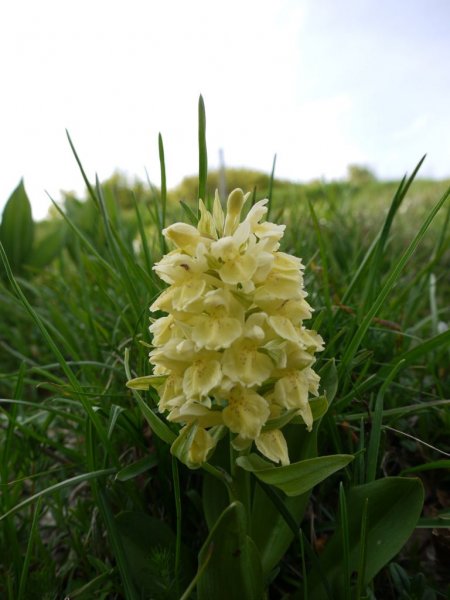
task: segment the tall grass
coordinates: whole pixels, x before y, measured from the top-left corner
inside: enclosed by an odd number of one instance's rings
[[[61,206],[55,206],[68,230],[66,248],[48,269],[18,276],[11,269],[5,252],[1,248],[0,318],[0,477],[0,596],[5,599],[84,598],[178,598],[194,572],[186,548],[199,549],[208,533],[202,515],[198,476],[172,461],[167,446],[154,436],[138,405],[140,398],[125,388],[126,377],[148,374],[148,307],[162,288],[150,268],[166,249],[160,232],[168,218],[163,142],[160,136],[161,192],[153,188],[150,202],[133,201],[135,239],[130,236],[129,222],[113,198],[106,196],[99,181],[90,183],[76,155],[96,212],[94,233],[83,228]],[[356,453],[357,459],[340,474],[315,489],[299,545],[293,544],[271,586],[274,598],[289,594],[307,598],[308,582],[300,565],[314,564],[328,534],[340,521],[344,531],[343,571],[350,581],[346,496],[348,486],[413,469],[419,470],[428,489],[427,511],[421,524],[426,533],[423,543],[437,552],[429,527],[439,532],[448,517],[437,490],[447,487],[450,424],[448,271],[450,266],[447,191],[418,223],[401,210],[414,188],[414,173],[402,181],[390,204],[383,205],[384,219],[341,199],[338,203],[325,184],[318,199],[309,204],[294,196],[277,200],[276,184],[270,191],[272,219],[288,224],[284,250],[305,258],[307,287],[315,310],[313,324],[327,341],[319,367],[332,357],[336,362],[338,382],[335,399],[318,439],[320,453]],[[414,543],[373,581],[369,590],[362,589],[365,554],[361,554],[356,587],[361,597],[393,598],[410,592],[419,574],[423,590],[438,597],[449,583],[437,557],[432,564]],[[154,548],[142,559],[149,574],[145,593],[136,582],[135,554],[120,516],[129,512],[146,514],[152,525],[161,523],[160,537],[175,535],[175,555]],[[199,190],[206,194],[206,165],[200,160]],[[145,400],[154,408],[157,398],[149,391]],[[264,197],[270,190],[259,189],[256,198]],[[333,493],[340,478],[340,494]],[[143,536],[148,525],[141,523]]]

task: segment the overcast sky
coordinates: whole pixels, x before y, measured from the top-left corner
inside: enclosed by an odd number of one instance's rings
[[[82,191],[84,186],[64,134],[68,128],[89,176],[109,177],[116,169],[145,180],[145,167],[155,185],[159,183],[157,136],[160,131],[165,142],[168,186],[176,185],[184,175],[197,173],[197,100],[202,92],[207,109],[207,136],[210,167],[217,166],[219,149],[223,148],[226,164],[268,171],[277,152],[277,175],[298,181],[344,177],[349,163],[366,164],[381,178],[398,178],[411,171],[424,152],[429,154],[421,175],[439,178],[450,176],[450,1],[442,0],[214,0],[15,0],[0,7],[0,68],[2,87],[0,106],[0,208],[23,175],[36,219],[45,216],[49,203],[45,190],[58,200],[61,189]]]

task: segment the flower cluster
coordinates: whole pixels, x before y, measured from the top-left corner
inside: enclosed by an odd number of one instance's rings
[[[150,360],[158,377],[159,411],[167,413],[167,420],[184,424],[179,435],[190,430],[187,464],[197,467],[207,460],[221,432],[227,429],[233,433],[233,446],[238,449],[246,449],[254,442],[261,453],[272,461],[289,464],[287,445],[281,429],[276,426],[285,414],[301,417],[310,431],[313,419],[308,397],[318,393],[319,377],[313,370],[314,353],[323,349],[323,341],[317,333],[305,328],[301,322],[311,317],[311,308],[305,299],[301,260],[278,250],[285,226],[264,221],[267,200],[256,201],[241,223],[241,212],[247,198],[239,188],[228,196],[226,215],[217,193],[211,213],[200,200],[200,217],[197,227],[184,223],[176,223],[163,230],[164,237],[175,246],[154,268],[159,277],[169,285],[151,306],[150,311],[161,311],[168,314],[153,321],[150,328],[154,340]]]

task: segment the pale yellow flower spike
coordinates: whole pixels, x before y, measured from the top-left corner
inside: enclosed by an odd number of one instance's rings
[[[164,311],[167,315],[155,320],[150,327],[153,345],[149,358],[156,375],[163,377],[157,387],[160,397],[158,408],[169,420],[184,425],[174,445],[184,448],[176,455],[192,469],[207,460],[219,438],[217,431],[226,426],[233,435],[232,444],[237,451],[246,450],[252,445],[266,458],[282,465],[289,464],[288,448],[282,430],[265,428],[269,419],[282,417],[285,412],[294,410],[303,420],[308,430],[312,430],[313,420],[309,397],[318,393],[320,379],[313,369],[316,352],[323,350],[323,340],[317,333],[304,327],[303,321],[311,317],[312,310],[307,302],[303,282],[303,266],[300,259],[278,250],[286,226],[265,222],[268,200],[257,201],[242,221],[241,213],[248,196],[236,188],[228,197],[225,215],[217,191],[211,214],[200,199],[199,204],[200,218],[197,227],[177,222],[163,230],[164,237],[175,247],[154,266],[155,273],[169,285],[151,306],[151,311]]]

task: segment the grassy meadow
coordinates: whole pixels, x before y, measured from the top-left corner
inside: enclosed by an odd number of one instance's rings
[[[149,306],[164,287],[151,268],[166,250],[162,228],[195,212],[199,178],[186,178],[176,189],[166,190],[163,167],[161,184],[131,182],[118,175],[103,183],[90,182],[84,199],[69,193],[44,222],[32,223],[23,186],[17,188],[11,210],[5,209],[0,236],[3,245],[0,278],[0,597],[6,600],[197,598],[195,588],[182,595],[196,575],[196,556],[207,537],[201,471],[192,471],[172,458],[167,445],[153,433],[135,393],[125,387],[128,378],[151,373],[149,362]],[[328,565],[333,532],[340,527],[344,548],[336,553],[345,574],[346,598],[409,599],[449,598],[450,580],[448,569],[450,510],[450,270],[448,181],[427,181],[414,173],[399,182],[378,181],[365,169],[353,167],[346,181],[297,184],[250,171],[233,169],[208,175],[207,194],[211,197],[216,187],[252,191],[253,201],[270,196],[270,220],[287,225],[282,250],[304,259],[305,285],[314,313],[308,326],[320,332],[326,343],[316,365],[333,392],[317,435],[318,455],[353,454],[355,460],[313,489],[295,538],[268,579],[269,598],[333,598],[326,584],[314,595],[314,581],[324,575],[319,564]],[[358,550],[344,528],[350,517],[345,502],[353,487],[397,476],[420,478],[424,489],[423,511],[411,537],[378,565],[376,550],[360,542],[372,535],[370,516],[357,537]],[[393,539],[402,539],[403,515],[410,497],[398,495],[379,507],[391,516],[379,526],[391,529]],[[139,394],[149,411],[156,406],[156,393],[152,390]]]

